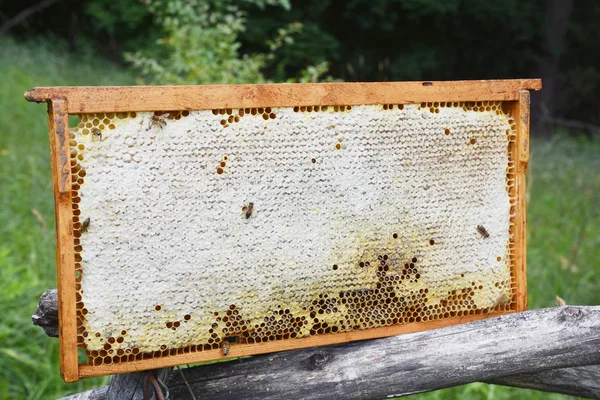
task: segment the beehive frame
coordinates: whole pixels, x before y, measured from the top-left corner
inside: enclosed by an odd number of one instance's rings
[[[540,80],[500,80],[493,81],[418,82],[301,84],[236,85],[226,86],[104,87],[69,87],[35,88],[25,94],[26,100],[49,103],[48,116],[52,174],[56,209],[57,271],[59,298],[59,325],[61,374],[68,383],[85,377],[157,368],[174,365],[380,337],[435,328],[526,309],[525,245],[525,176],[529,150],[529,90],[541,90]],[[235,343],[224,356],[221,343],[199,348],[193,345],[145,354],[129,353],[121,357],[105,354],[112,361],[78,365],[78,347],[81,343],[82,322],[81,283],[81,258],[78,254],[79,236],[84,222],[74,214],[74,200],[78,201],[73,178],[79,167],[72,163],[68,116],[107,113],[140,113],[168,110],[181,117],[198,110],[212,110],[224,129],[234,122],[231,110],[239,110],[235,122],[246,112],[260,109],[266,121],[276,116],[264,112],[268,108],[290,108],[297,112],[322,111],[335,112],[368,106],[399,110],[410,104],[424,112],[439,112],[439,107],[454,107],[468,112],[492,110],[499,115],[507,115],[512,137],[508,142],[509,169],[507,173],[510,202],[510,239],[508,248],[512,298],[493,307],[448,312],[445,318],[422,321],[420,317],[402,320],[367,329],[327,330],[318,325],[321,333],[297,338],[283,337],[259,343]],[[114,343],[116,337],[106,338]]]

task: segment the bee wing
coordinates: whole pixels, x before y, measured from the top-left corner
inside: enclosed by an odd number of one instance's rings
[[[556,298],[556,305],[560,307],[564,306],[568,306],[567,305],[566,301],[557,295]]]

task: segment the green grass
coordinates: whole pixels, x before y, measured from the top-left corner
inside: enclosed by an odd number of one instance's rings
[[[528,176],[528,274],[529,308],[551,307],[555,302],[555,295],[561,296],[568,304],[579,305],[600,305],[600,136],[593,141],[582,136],[569,139],[558,134],[553,140],[532,142],[533,149]]]
[[[30,318],[43,291],[56,286],[55,277],[53,210],[45,105],[26,103],[22,93],[34,86],[69,85],[131,84],[134,80],[131,74],[103,61],[92,54],[73,55],[45,42],[18,44],[9,39],[0,38],[0,73],[3,77],[0,85],[0,205],[0,399],[52,399],[107,383],[107,378],[88,379],[72,384],[63,383],[58,373],[58,341],[45,336],[42,330],[32,325]],[[530,308],[554,306],[555,295],[560,295],[570,304],[600,305],[600,141],[581,138],[570,138],[563,135],[551,140],[533,142],[528,184],[530,201],[529,214],[528,272]],[[476,383],[415,396],[410,398],[437,399],[455,398],[492,399],[532,398],[537,399],[567,399],[567,396]]]
[[[35,86],[71,85],[131,84],[134,80],[130,75],[107,63],[90,55],[69,55],[57,45],[49,45],[46,40],[19,44],[9,39],[0,38],[0,99],[0,216],[0,362],[0,399],[49,399],[76,392],[105,383],[106,379],[85,380],[72,384],[63,384],[58,371],[58,341],[47,337],[42,330],[32,325],[31,318],[40,294],[47,289],[55,286],[54,220],[45,104],[26,103],[22,93]]]

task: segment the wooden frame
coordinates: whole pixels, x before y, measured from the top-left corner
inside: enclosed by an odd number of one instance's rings
[[[53,182],[55,206],[57,275],[59,296],[59,308],[60,368],[63,379],[68,382],[78,379],[78,362],[76,314],[75,267],[73,240],[73,232],[71,187],[72,183],[71,175],[67,104],[65,99],[56,99],[49,102],[48,113],[49,135],[51,158],[51,166]]]
[[[225,108],[379,104],[401,104],[427,102],[504,101],[505,108],[515,120],[517,137],[510,150],[511,160],[514,164],[514,213],[511,245],[516,304],[510,312],[524,311],[527,306],[526,283],[526,257],[525,177],[529,147],[529,90],[541,90],[541,80],[520,80],[433,82],[347,83],[313,84],[285,84],[210,86],[118,87],[71,87],[35,88],[24,94],[27,101],[48,102],[51,161],[56,212],[57,248],[57,273],[59,293],[59,320],[61,371],[65,381],[70,382],[86,377],[198,362],[218,358],[219,350],[179,354],[167,357],[100,366],[78,365],[77,344],[76,284],[73,245],[73,214],[71,204],[71,174],[69,154],[68,114],[103,112],[212,109]],[[233,357],[387,336],[434,328],[481,319],[486,315],[479,314],[435,321],[415,323],[285,341],[235,346],[227,357]]]
[[[121,87],[61,87],[35,88],[24,94],[28,101],[40,102],[59,98],[68,99],[68,114],[103,112],[177,110],[193,110],[227,108],[303,106],[326,105],[397,104],[444,101],[458,102],[469,101],[518,101],[520,90],[541,90],[541,81],[534,79],[515,80],[432,82],[343,83],[305,84],[224,85],[196,86],[143,86]]]
[[[514,102],[511,107],[510,112],[516,122],[517,136],[516,145],[512,146],[511,154],[515,170],[515,185],[514,194],[516,211],[514,219],[512,244],[514,247],[514,258],[513,263],[515,283],[517,290],[517,295],[516,304],[517,311],[523,311],[527,309],[526,253],[526,171],[529,158],[529,139],[530,117],[530,93],[526,90],[520,90],[518,101]]]

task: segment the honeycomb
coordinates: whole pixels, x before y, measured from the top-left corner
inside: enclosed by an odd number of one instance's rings
[[[514,309],[512,221],[514,214],[514,166],[509,154],[516,135],[515,124],[499,102],[437,103],[263,108],[82,114],[78,125],[70,129],[78,339],[90,365],[98,366],[219,349],[225,357],[230,347],[444,319],[477,314],[491,314]]]

